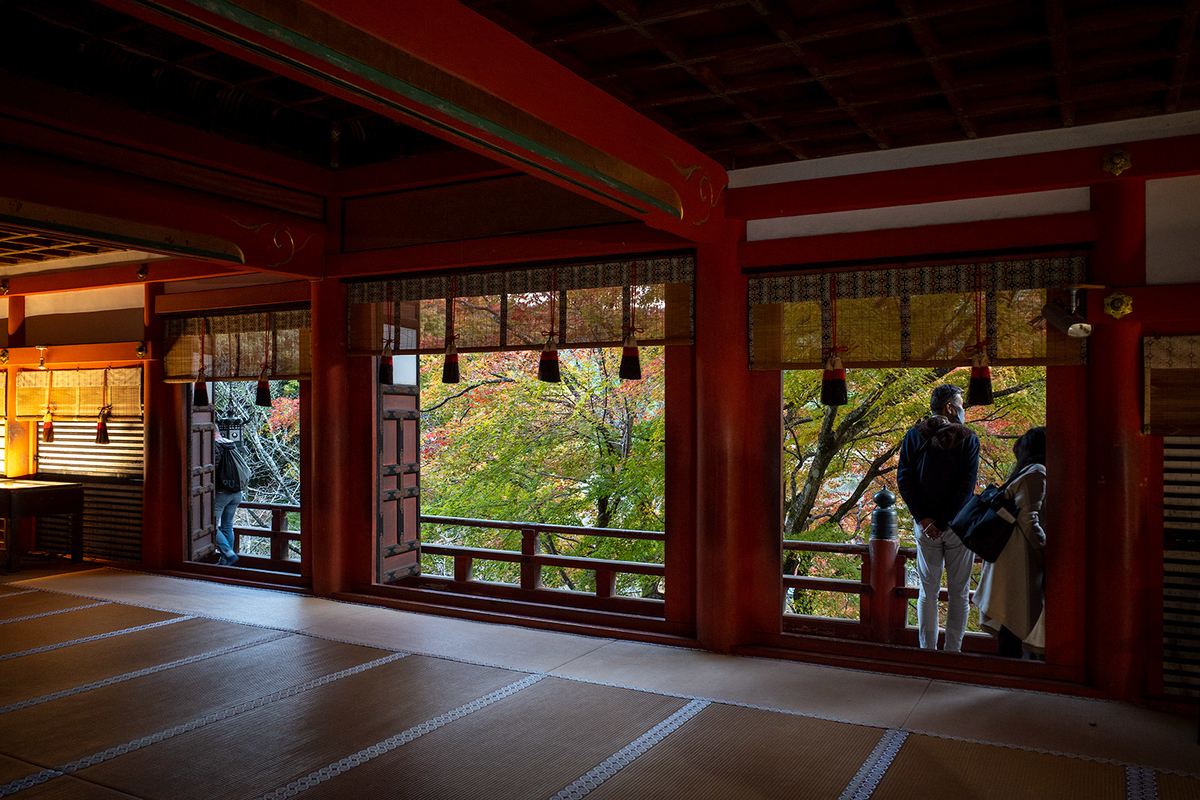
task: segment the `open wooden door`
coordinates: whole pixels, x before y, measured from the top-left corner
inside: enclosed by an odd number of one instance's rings
[[[190,421],[188,448],[188,528],[189,536],[188,545],[190,561],[199,561],[212,554],[216,549],[216,524],[213,513],[215,496],[214,442],[217,429],[214,406],[192,406],[190,396],[187,405]],[[190,386],[183,389],[190,393]]]
[[[376,465],[377,529],[376,582],[381,583],[395,583],[406,577],[420,575],[419,498],[419,388],[415,385],[379,385],[377,397],[377,460]]]

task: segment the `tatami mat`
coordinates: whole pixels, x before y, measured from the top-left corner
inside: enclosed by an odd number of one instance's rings
[[[178,618],[178,614],[116,604],[111,604],[80,609],[40,618],[6,623],[0,627],[0,656],[48,646],[98,634],[103,634],[171,619]]]
[[[119,636],[79,643],[67,648],[60,648],[0,661],[0,708],[21,701],[25,701],[193,656],[274,636],[280,636],[278,632],[217,621],[194,618],[170,625],[136,631]]]
[[[1126,800],[1125,769],[1115,765],[996,746],[969,743],[913,734],[907,738],[873,795],[871,800],[909,800],[916,796],[978,800],[1046,800],[1050,798],[1065,800]]]
[[[589,795],[589,800],[623,800],[627,798],[654,798],[662,800],[693,800],[702,796],[730,800],[796,797],[837,800],[882,736],[881,729],[712,703]]]
[[[1200,771],[1194,721],[1122,704],[715,654],[441,618],[198,581],[97,569],[2,586],[0,590],[33,588],[27,608],[104,599],[110,603],[0,625],[0,710],[19,700],[61,692],[45,702],[0,713],[0,752],[20,760],[0,758],[0,785],[81,758],[74,773],[19,792],[18,797],[129,797],[177,800],[276,796],[448,798],[551,798],[568,787],[596,798],[910,798],[1133,798],[1126,780],[1156,783],[1163,800],[1200,800],[1200,781],[1161,770]],[[70,646],[5,659],[2,655],[64,642]],[[1031,746],[1085,757],[1031,751]],[[143,630],[125,629],[183,619]],[[112,631],[121,635],[79,642]]]
[[[384,656],[380,651],[295,635],[215,658],[0,715],[0,746],[4,753],[50,768],[179,725],[211,712]]]
[[[153,745],[79,772],[79,776],[147,798],[177,800],[257,797],[436,716],[524,677],[521,673],[414,656],[393,661]]]
[[[685,704],[685,700],[546,677],[525,689],[372,759],[304,792],[304,799],[369,797],[386,785],[394,785],[406,800],[442,800],[446,798],[487,798],[493,800],[548,798]]]
[[[70,776],[61,776],[39,785],[22,791],[18,796],[22,800],[130,800],[130,795],[101,786]]]
[[[98,601],[35,591],[0,596],[0,624],[28,616],[48,614],[86,605],[94,604]]]

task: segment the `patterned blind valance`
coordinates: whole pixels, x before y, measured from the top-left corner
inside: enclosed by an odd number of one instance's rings
[[[197,380],[202,358],[208,380],[242,380],[257,379],[265,367],[272,379],[285,380],[298,379],[305,380],[311,378],[311,312],[306,309],[197,317],[171,318],[165,321],[165,382],[191,382]]]
[[[1144,434],[1172,436],[1200,434],[1200,336],[1143,337],[1144,373]]]
[[[102,369],[70,369],[20,370],[16,376],[16,416],[23,418],[41,418],[49,410],[55,419],[93,419],[97,417],[102,406],[111,405],[111,418],[141,418],[143,414],[143,371],[140,366]]]
[[[1068,297],[1065,287],[1085,281],[1087,260],[1082,253],[1062,256],[788,275],[752,276],[749,282],[749,356],[752,370],[822,368],[835,341],[845,367],[920,367],[968,363],[977,340],[984,343],[991,364],[1064,365],[1083,363],[1083,344],[1047,325],[1031,326],[1047,302]]]
[[[694,259],[688,254],[585,264],[557,265],[437,276],[409,277],[349,284],[349,351],[359,355],[380,354],[389,340],[395,353],[442,353],[450,334],[458,350],[466,352],[537,349],[544,345],[552,328],[559,348],[620,346],[626,330],[633,329],[640,343],[653,345],[692,344]]]

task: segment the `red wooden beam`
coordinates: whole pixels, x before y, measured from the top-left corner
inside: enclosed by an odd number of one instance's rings
[[[338,196],[348,196],[404,190],[455,182],[476,180],[518,173],[514,168],[472,152],[457,150],[401,159],[381,164],[366,165],[338,171],[333,176],[331,194]]]
[[[727,191],[726,216],[738,219],[761,219],[870,208],[956,200],[979,197],[1078,187],[1120,180],[1102,169],[1103,156],[1117,145],[1097,147],[824,178],[733,189]],[[1130,152],[1133,166],[1120,177],[1141,179],[1200,173],[1200,136],[1193,135],[1130,143],[1124,147]]]
[[[331,254],[326,257],[326,277],[350,277],[396,273],[437,268],[464,267],[576,258],[586,258],[678,249],[693,246],[691,242],[637,223],[442,243],[345,254]]]
[[[728,179],[720,165],[587,81],[454,0],[404,0],[383,12],[372,0],[311,0],[286,6],[255,0],[233,3],[228,0],[156,0],[154,8],[131,0],[102,0],[105,4],[285,75],[623,211],[640,215],[649,224],[695,241],[713,236],[707,223],[720,217],[719,199]]]
[[[9,297],[154,282],[170,282],[242,274],[245,270],[216,263],[187,259],[174,259],[141,264],[130,264],[62,272],[52,272],[8,278]],[[144,269],[146,274],[139,277],[139,272]]]
[[[1100,235],[1093,212],[1076,212],[1055,215],[939,225],[746,242],[739,243],[738,264],[742,269],[883,258],[900,258],[912,256],[1021,247],[1032,247],[1092,242]]]
[[[1143,324],[1167,322],[1200,322],[1200,284],[1141,286],[1088,290],[1087,320],[1094,325],[1119,324]],[[1133,297],[1132,312],[1117,319],[1103,311],[1103,299],[1117,291]]]
[[[178,314],[199,311],[211,311],[304,303],[310,303],[312,283],[306,281],[289,282],[240,287],[212,291],[163,294],[155,298],[154,311],[158,314]]]
[[[108,170],[12,148],[0,147],[0,185],[4,198],[0,200],[0,219],[12,224],[127,245],[138,249],[196,257],[258,270],[312,277],[320,277],[324,227],[309,220]]]

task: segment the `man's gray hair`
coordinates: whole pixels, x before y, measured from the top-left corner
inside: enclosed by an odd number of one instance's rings
[[[932,390],[931,399],[931,411],[935,414],[941,414],[947,404],[951,403],[956,395],[963,395],[963,389],[957,385],[951,384],[942,384],[937,386]]]

